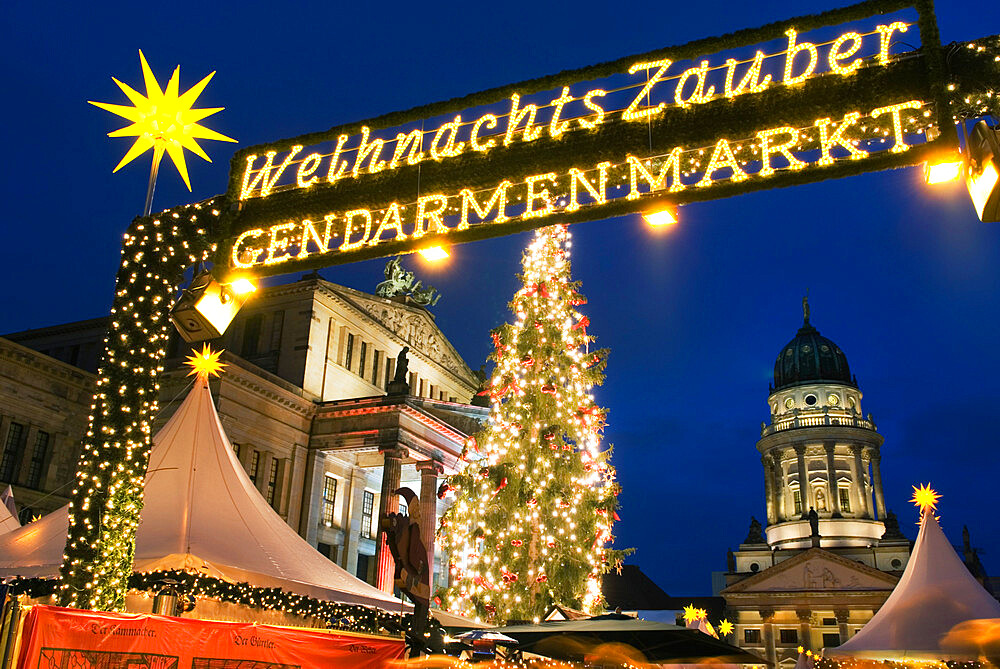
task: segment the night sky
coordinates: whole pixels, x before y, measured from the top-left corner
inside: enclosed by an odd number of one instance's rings
[[[584,308],[600,345],[611,348],[607,380],[596,399],[611,412],[606,435],[623,489],[616,545],[638,548],[632,559],[671,595],[710,594],[710,571],[726,569],[726,550],[744,539],[751,515],[763,518],[763,475],[755,443],[768,412],[766,401],[776,355],[802,323],[801,298],[808,289],[814,325],[844,350],[882,436],[884,491],[906,534],[915,537],[917,513],[908,502],[912,484],[930,481],[943,495],[939,513],[948,536],[957,544],[966,523],[989,571],[1000,575],[1000,525],[995,514],[1000,388],[1000,226],[980,223],[961,184],[929,189],[912,168],[686,206],[675,229],[654,233],[635,216],[574,225],[573,269],[590,301]],[[318,3],[314,6],[274,2],[122,3],[4,3],[0,13],[3,58],[3,227],[1,333],[105,315],[110,308],[122,234],[143,203],[150,154],[114,175],[110,172],[132,141],[104,136],[125,123],[85,101],[125,102],[111,75],[143,91],[137,52],[141,47],[162,84],[179,62],[183,91],[214,69],[219,71],[196,106],[227,108],[203,123],[250,146],[509,83],[826,9],[826,2],[576,3]],[[457,246],[449,263],[431,267],[415,256],[403,262],[444,295],[433,311],[443,330],[474,370],[490,352],[489,330],[510,318],[506,305],[516,289],[520,255],[528,235]],[[154,211],[224,192],[233,145],[202,141],[214,163],[187,154],[194,192],[189,194],[168,161],[161,170]],[[939,2],[938,19],[944,43],[1000,32],[996,15],[985,24],[980,4]],[[325,279],[372,292],[385,264],[379,260],[323,270]]]

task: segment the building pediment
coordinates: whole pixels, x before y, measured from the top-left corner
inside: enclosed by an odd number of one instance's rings
[[[857,591],[892,590],[897,582],[896,577],[855,561],[824,550],[813,548],[732,585],[723,590],[721,594],[780,592],[813,591]]]
[[[373,296],[345,287],[327,283],[327,287],[331,289],[346,301],[367,314],[371,318],[405,342],[412,350],[456,375],[466,383],[475,384],[473,373],[437,326],[432,316],[423,308],[404,305],[389,299]]]

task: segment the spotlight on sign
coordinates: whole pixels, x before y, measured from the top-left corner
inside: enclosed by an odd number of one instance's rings
[[[678,220],[675,210],[667,208],[660,210],[644,214],[644,218],[649,225],[655,227],[661,227],[676,224]]]
[[[441,261],[450,256],[446,249],[440,246],[436,246],[418,250],[425,260],[432,262]]]
[[[925,182],[929,185],[934,185],[956,181],[961,177],[962,173],[963,163],[959,155],[952,155],[928,162],[924,164],[924,174]]]
[[[223,334],[242,306],[256,289],[252,282],[244,278],[225,284],[219,283],[207,269],[194,278],[190,286],[184,290],[181,296],[171,310],[171,320],[184,340],[191,343],[217,338]]]
[[[968,139],[968,162],[966,168],[966,184],[978,215],[983,222],[1000,222],[1000,157],[1000,131],[988,126],[985,121],[980,121],[974,127]]]

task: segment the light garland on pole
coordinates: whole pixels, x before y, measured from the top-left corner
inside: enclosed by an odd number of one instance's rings
[[[463,452],[464,470],[447,482],[458,498],[442,520],[439,537],[448,558],[453,585],[445,594],[443,604],[450,610],[482,620],[538,619],[551,604],[559,604],[596,613],[602,607],[601,575],[619,560],[622,552],[609,549],[616,512],[618,488],[607,450],[601,451],[600,439],[606,412],[595,404],[591,389],[602,381],[606,350],[590,351],[589,319],[575,308],[586,301],[570,277],[570,236],[565,225],[539,229],[523,258],[523,285],[509,305],[517,320],[493,332],[496,367],[488,390],[493,404],[487,429],[469,440]]]

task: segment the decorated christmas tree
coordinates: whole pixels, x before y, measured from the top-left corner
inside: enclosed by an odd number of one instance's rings
[[[618,487],[601,440],[606,411],[595,405],[591,389],[602,382],[607,350],[590,350],[589,319],[576,309],[586,301],[570,277],[570,235],[565,225],[539,229],[523,257],[523,285],[509,305],[517,320],[493,332],[495,370],[486,387],[493,405],[485,430],[469,439],[463,454],[464,470],[447,482],[456,498],[440,525],[440,539],[449,558],[452,586],[444,594],[445,606],[452,611],[495,622],[538,619],[553,603],[593,613],[602,607],[601,574],[618,562],[622,552],[609,549],[616,512]]]

